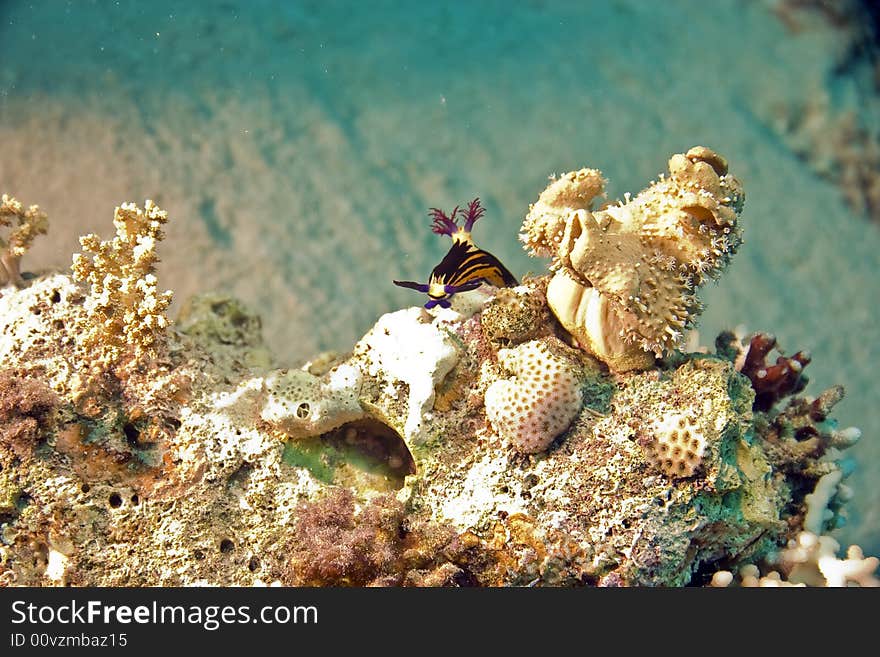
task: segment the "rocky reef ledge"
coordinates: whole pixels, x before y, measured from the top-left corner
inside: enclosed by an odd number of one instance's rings
[[[814,397],[804,395],[804,353],[764,364],[774,345],[771,336],[719,336],[714,348],[681,349],[677,340],[621,341],[599,353],[582,348],[568,326],[579,312],[559,313],[547,301],[548,288],[571,264],[505,289],[486,286],[454,297],[450,308],[411,307],[383,315],[347,354],[322,354],[297,368],[276,369],[260,335],[260,320],[234,299],[209,294],[190,300],[172,324],[163,318],[171,295],[156,293],[151,254],[166,215],[148,202],[144,211],[131,204],[117,208],[115,241],[83,238],[88,256],[74,258],[74,275],[47,272],[0,291],[0,583],[7,585],[538,585],[663,586],[751,584],[876,584],[877,560],[852,547],[844,559],[827,533],[841,521],[850,494],[839,456],[860,437],[857,428],[839,429],[830,412],[844,391],[835,387]],[[578,297],[611,295],[606,271],[599,285],[574,271]],[[588,198],[574,214],[577,224],[595,231],[625,211],[611,210],[594,226]],[[680,276],[667,286],[686,296],[701,277]],[[542,233],[568,242],[572,223],[558,231],[543,214]],[[608,333],[594,327],[581,331],[596,343]],[[614,323],[627,316],[624,302],[616,302]],[[711,210],[688,210],[710,222]],[[732,210],[718,226],[734,225]],[[672,318],[684,329],[684,310]],[[653,222],[652,240],[665,233]]]

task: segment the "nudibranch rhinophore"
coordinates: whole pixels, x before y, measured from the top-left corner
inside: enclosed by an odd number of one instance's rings
[[[457,205],[449,215],[436,208],[431,208],[429,214],[433,219],[432,229],[436,234],[447,235],[452,238],[453,245],[442,260],[433,270],[427,284],[408,281],[393,280],[395,285],[416,290],[429,295],[429,301],[425,303],[425,308],[430,309],[436,306],[447,309],[451,304],[450,299],[457,293],[473,290],[485,283],[500,287],[517,286],[518,282],[511,272],[492,254],[477,247],[472,240],[471,231],[475,222],[484,215],[485,210],[481,205],[478,197],[468,204],[466,211]],[[464,218],[464,223],[460,227],[455,219],[460,213]]]

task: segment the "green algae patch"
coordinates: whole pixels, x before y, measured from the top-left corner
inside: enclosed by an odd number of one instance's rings
[[[415,473],[415,463],[406,446],[394,430],[380,422],[373,420],[364,420],[350,423],[319,437],[287,442],[283,453],[283,461],[291,466],[305,468],[317,479],[323,483],[348,486],[358,490],[394,491],[403,487],[405,476]]]

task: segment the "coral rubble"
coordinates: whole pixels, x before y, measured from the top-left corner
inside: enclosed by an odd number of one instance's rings
[[[771,404],[755,404],[763,377],[749,375],[744,348],[719,338],[717,354],[676,352],[665,359],[646,365],[609,372],[596,357],[610,356],[568,346],[570,328],[553,319],[552,288],[557,277],[592,290],[568,271],[580,246],[560,257],[554,275],[528,278],[519,286],[457,294],[448,308],[408,308],[383,315],[347,354],[323,354],[299,367],[275,369],[260,336],[260,321],[234,300],[210,294],[188,302],[174,324],[163,320],[165,295],[156,296],[151,253],[164,215],[148,202],[146,212],[127,205],[117,211],[118,240],[108,245],[85,240],[95,259],[77,259],[78,281],[63,273],[38,276],[28,287],[0,290],[0,583],[14,585],[448,585],[673,586],[732,583],[737,573],[775,563],[816,563],[826,582],[871,584],[876,563],[855,551],[838,564],[824,535],[844,517],[848,493],[840,453],[859,438],[857,429],[839,429],[830,414],[843,392],[835,388],[810,399],[796,382],[779,387]],[[546,192],[532,210],[535,252],[578,242],[573,228],[597,219],[585,209],[603,187],[599,172],[584,170]],[[735,235],[736,206],[674,181],[673,216],[700,218]],[[694,149],[671,166],[706,185],[724,187],[723,161],[706,150]],[[696,219],[673,259],[680,264],[709,249],[717,235],[701,232]],[[615,233],[634,252],[672,228],[654,223],[655,232]],[[615,221],[637,214],[635,202],[604,211]],[[677,269],[682,280],[701,281],[708,268]],[[577,206],[572,222],[559,223],[559,205]],[[128,324],[148,315],[155,320],[141,334]],[[627,348],[611,354],[614,365],[637,357]],[[102,348],[90,352],[75,335],[85,335]],[[751,358],[759,371],[768,350]]]

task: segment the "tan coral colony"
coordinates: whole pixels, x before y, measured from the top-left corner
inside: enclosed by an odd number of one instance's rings
[[[556,272],[548,285],[547,297],[550,308],[579,345],[617,371],[645,369],[658,357],[680,345],[685,329],[691,326],[702,308],[695,291],[710,278],[719,275],[742,241],[738,218],[745,198],[740,182],[728,172],[726,160],[706,147],[698,146],[669,158],[669,176],[663,175],[635,197],[591,212],[592,202],[602,194],[605,182],[598,170],[586,169],[561,175],[544,190],[524,220],[520,237],[531,255],[554,258],[551,268]]]

